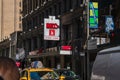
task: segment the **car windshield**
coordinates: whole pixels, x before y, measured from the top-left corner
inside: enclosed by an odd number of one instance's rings
[[[64,71],[63,72],[62,70],[61,75],[68,76],[76,76],[76,75],[73,71],[67,70]]]
[[[54,71],[33,71],[35,72],[30,72],[30,76],[31,80],[58,80],[59,77],[58,76]]]

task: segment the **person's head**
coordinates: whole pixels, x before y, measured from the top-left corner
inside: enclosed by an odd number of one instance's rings
[[[19,80],[19,71],[17,66],[16,65],[14,60],[10,58],[6,57],[0,57],[0,77],[4,78],[2,79],[5,80]]]

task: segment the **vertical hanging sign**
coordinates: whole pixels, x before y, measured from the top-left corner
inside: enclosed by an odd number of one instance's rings
[[[94,29],[98,28],[98,2],[89,2],[89,28],[93,28]]]
[[[114,30],[114,26],[113,17],[111,16],[106,16],[105,24],[106,26],[105,31],[108,33],[110,33],[110,31]]]
[[[59,19],[55,19],[55,16],[49,16],[49,18],[45,18],[44,21],[44,40],[59,40],[60,38],[60,31],[59,27],[60,23]]]

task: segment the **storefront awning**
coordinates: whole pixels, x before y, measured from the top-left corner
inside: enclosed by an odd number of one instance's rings
[[[59,52],[49,52],[45,53],[42,53],[38,55],[27,55],[27,58],[35,58],[42,57],[55,56],[60,55]]]

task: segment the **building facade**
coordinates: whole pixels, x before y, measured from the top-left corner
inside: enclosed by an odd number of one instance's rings
[[[15,29],[11,35],[12,42],[11,43],[9,39],[7,39],[1,42],[1,46],[9,44],[9,46],[4,46],[4,50],[2,50],[2,55],[8,51],[16,53],[17,52],[13,49],[20,48],[24,48],[25,52],[25,60],[26,58],[28,64],[33,60],[41,60],[43,63],[45,67],[58,68],[56,67],[67,68],[68,66],[78,74],[80,74],[82,78],[83,78],[87,77],[85,75],[87,72],[85,68],[87,67],[86,63],[87,63],[87,55],[89,52],[89,66],[90,68],[94,60],[97,52],[103,48],[103,46],[96,48],[98,49],[88,51],[85,47],[86,46],[87,36],[87,20],[87,14],[86,12],[84,13],[86,10],[86,6],[84,4],[84,0],[22,0],[21,5],[22,3],[22,27],[23,31],[21,32],[17,32],[17,40],[17,45],[14,44],[14,39],[16,39],[16,37],[14,37],[14,34],[16,34]],[[93,34],[94,34],[93,37],[97,37],[99,39],[99,45],[103,44],[103,45],[109,43],[107,34],[104,30],[105,26],[105,17],[106,15],[110,15],[109,12],[114,17],[115,27],[115,28],[119,27],[119,17],[119,13],[116,13],[117,10],[119,10],[119,0],[114,1],[112,0],[108,1],[104,0],[90,0],[93,1],[97,1],[99,4],[99,28],[93,33],[93,30],[90,30],[90,34]],[[60,41],[44,40],[44,18],[49,18],[49,16],[55,16],[55,18],[60,20],[60,27],[59,25],[60,31]],[[62,53],[61,55],[62,46],[68,46],[73,48],[69,50],[71,51],[64,52],[64,56]],[[111,10],[109,7],[111,4],[113,7]],[[10,47],[13,43],[14,45],[15,46],[11,47]],[[1,20],[1,22],[3,26],[3,22]],[[105,44],[102,42],[103,39]],[[18,10],[17,8],[16,11]]]
[[[22,7],[21,0],[9,0],[11,1],[7,0],[0,0],[0,44],[1,42],[0,46],[1,50],[0,51],[0,55],[3,56],[10,56],[10,58],[12,53],[14,54],[14,50],[16,50],[12,47],[16,45],[11,43],[13,40],[11,37],[12,34],[18,31],[21,31],[22,29],[22,19],[21,21],[22,17],[21,12],[22,10],[21,5]],[[11,54],[9,54],[10,52]]]
[[[6,0],[1,0],[0,3],[0,17],[1,15],[0,22],[1,22],[0,25],[0,40],[2,40],[6,38],[9,38],[11,33],[16,32],[14,31],[18,31],[22,29],[20,25],[21,25],[20,20],[20,11],[21,13],[20,8],[21,5],[20,0],[10,0],[12,1]]]
[[[86,42],[87,36],[86,17],[87,14],[85,13],[86,14],[83,13],[86,8],[84,4],[84,0],[56,0],[58,1],[54,0],[23,0],[23,16],[22,20],[23,24],[23,31],[20,35],[20,42],[21,42],[19,46],[25,49],[26,50],[27,58],[33,60],[37,59],[42,60],[45,66],[48,67],[56,68],[57,65],[60,64],[61,68],[65,68],[67,67],[67,63],[71,64],[71,69],[72,69],[79,74],[81,74],[83,78],[85,73],[84,68],[86,66],[84,63],[86,55],[85,56],[79,53],[85,53],[86,53],[86,50],[84,48]],[[104,0],[98,1],[100,0],[90,0],[93,1],[97,1],[99,4],[99,24],[100,28],[102,25],[102,31],[101,29],[99,33],[99,28],[96,32],[94,36],[95,37],[99,37],[99,45],[101,45],[102,41],[101,37],[102,38],[105,38],[105,42],[104,42],[106,45],[106,42],[109,43],[107,36],[107,35],[103,29],[105,28],[105,15],[110,15],[109,13],[111,10],[111,15],[115,17],[118,17],[114,13],[113,9],[116,10],[117,8],[117,1],[110,0],[109,2],[108,2]],[[60,39],[61,40],[57,41],[44,40],[44,18],[48,18],[50,16],[54,16],[58,19],[60,20]],[[67,46],[72,46],[72,51],[71,55],[67,55],[66,53],[63,55],[60,54],[61,48],[62,45]],[[89,59],[91,63],[93,62],[96,55],[97,51],[101,50],[99,49],[96,50],[92,51],[89,52],[93,54],[91,54]],[[109,7],[111,4],[113,7],[112,11],[111,9],[110,11]],[[116,18],[114,18],[115,23],[116,22]],[[90,32],[91,35],[92,31],[92,29]],[[104,6],[105,4],[106,6],[106,7]]]
[[[72,64],[73,64],[71,67],[72,69],[75,65],[74,63],[78,61],[79,61],[79,56],[74,62],[74,58],[70,55],[60,55],[60,52],[59,52],[62,45],[65,45],[81,48],[82,42],[81,44],[83,30],[84,29],[82,24],[83,22],[81,21],[82,15],[82,8],[79,6],[84,2],[80,0],[73,1],[73,0],[47,0],[43,1],[39,0],[32,1],[34,0],[23,0],[23,20],[22,18],[23,24],[23,31],[21,34],[21,36],[22,42],[20,46],[25,48],[26,52],[29,54],[33,52],[33,54],[36,50],[41,51],[42,49],[42,52],[38,52],[40,56],[40,54],[45,56],[46,57],[42,57],[42,59],[44,63],[45,66],[51,67],[55,67],[58,65],[56,64],[61,64],[61,66],[62,68],[67,67],[67,63]],[[54,16],[58,19],[60,20],[60,35],[61,33],[60,40],[58,41],[43,40],[44,34],[44,18],[49,18],[49,16]],[[77,67],[82,63],[80,62],[78,63],[80,63]],[[78,55],[80,54],[76,54],[76,56]]]

